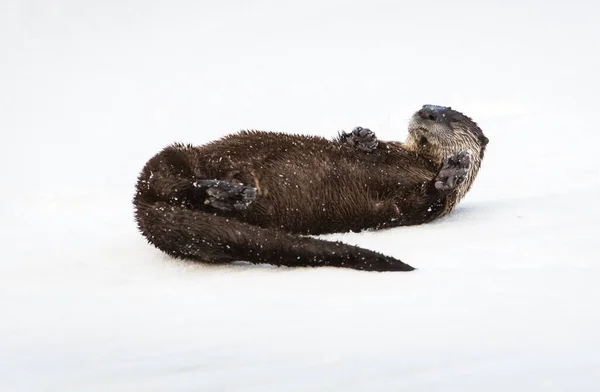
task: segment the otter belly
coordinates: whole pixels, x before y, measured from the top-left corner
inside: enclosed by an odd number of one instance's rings
[[[270,173],[266,176],[255,177],[253,186],[257,187],[258,195],[257,200],[250,206],[245,217],[251,223],[266,227],[278,228],[290,232],[310,234],[317,234],[358,230],[372,217],[373,211],[380,207],[381,203],[370,195],[369,184],[362,180],[361,171],[341,166],[332,162],[331,165],[304,165],[288,166],[289,170],[282,170],[278,173]]]

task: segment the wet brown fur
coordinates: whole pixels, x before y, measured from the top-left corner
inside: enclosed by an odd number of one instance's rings
[[[305,236],[337,232],[357,231],[427,223],[450,212],[470,187],[478,171],[487,141],[475,123],[465,116],[451,126],[465,129],[462,137],[460,132],[453,135],[459,141],[441,140],[452,147],[440,147],[433,138],[422,137],[414,119],[409,127],[409,138],[404,142],[380,142],[373,152],[361,152],[339,139],[261,131],[243,131],[200,146],[174,144],[165,148],[149,160],[139,176],[134,199],[135,215],[140,230],[149,242],[173,257],[219,263],[237,260],[288,266],[332,266],[381,271],[396,270],[405,271],[414,269],[394,258],[362,248]],[[246,209],[239,211],[221,211],[206,205],[204,195],[189,185],[199,180],[217,179],[257,188],[257,197]],[[466,180],[459,188],[450,192],[439,192],[434,185],[444,158],[456,151],[471,149],[475,158]]]

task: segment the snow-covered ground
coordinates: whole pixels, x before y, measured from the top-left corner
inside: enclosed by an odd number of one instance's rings
[[[6,0],[0,3],[0,127],[2,134],[2,249],[0,260],[0,391],[18,391],[600,391],[600,168],[598,106],[600,55],[599,6],[592,1],[351,1],[146,1]],[[135,230],[130,202],[137,173],[150,156],[171,141],[202,143],[243,127],[327,135],[358,125],[369,126],[383,139],[404,139],[408,117],[424,103],[449,105],[474,117],[490,139],[489,150],[474,188],[453,215],[428,225],[373,233],[327,235],[390,254],[420,268],[412,273],[370,273],[337,269],[297,269],[242,265],[204,266],[172,261],[150,246]]]

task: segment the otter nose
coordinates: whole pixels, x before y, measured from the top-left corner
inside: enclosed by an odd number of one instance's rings
[[[424,107],[417,112],[417,114],[421,119],[435,121],[439,118],[438,112],[430,108]]]
[[[449,107],[434,105],[423,105],[422,109],[417,112],[417,114],[421,119],[435,121],[439,120],[445,116],[447,111],[452,109]]]

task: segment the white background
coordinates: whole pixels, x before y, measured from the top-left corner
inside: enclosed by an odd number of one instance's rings
[[[598,195],[600,191],[598,103],[600,57],[598,7],[592,2],[497,1],[493,2],[439,1],[143,1],[0,1],[0,130],[4,147],[1,155],[0,358],[0,391],[450,391],[597,391],[600,387],[600,240]],[[416,272],[379,274],[337,269],[296,269],[246,265],[206,266],[172,261],[146,243],[136,231],[131,204],[136,176],[146,160],[167,144],[177,141],[199,144],[245,128],[331,136],[358,125],[371,127],[382,140],[404,140],[408,117],[426,103],[451,106],[475,118],[490,140],[489,149],[472,191],[451,216],[428,225],[370,233],[326,236],[391,254],[419,268]]]

